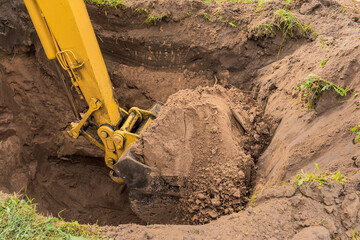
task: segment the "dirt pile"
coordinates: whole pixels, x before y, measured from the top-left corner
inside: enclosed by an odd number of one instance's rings
[[[255,173],[254,155],[257,156],[266,145],[270,135],[270,121],[263,120],[261,109],[255,107],[253,99],[236,89],[227,90],[219,86],[213,87],[200,87],[193,90],[182,90],[171,96],[161,110],[158,117],[146,130],[132,148],[134,155],[142,162],[151,167],[164,179],[176,178],[171,184],[179,187],[180,199],[176,199],[176,215],[178,223],[206,223],[223,215],[237,211],[244,205],[254,183]],[[160,214],[159,219],[153,219],[152,222],[163,222],[164,216]]]
[[[104,230],[110,236],[116,239],[123,239],[124,234],[129,239],[169,239],[169,235],[174,239],[276,239],[289,239],[293,240],[302,239],[333,239],[333,236],[338,236],[338,239],[352,239],[353,236],[358,236],[353,231],[359,228],[359,213],[360,207],[359,194],[359,187],[360,173],[352,176],[350,182],[343,185],[336,183],[331,183],[320,188],[317,183],[297,188],[291,185],[284,186],[270,187],[264,190],[248,208],[243,211],[226,216],[219,219],[208,224],[200,226],[177,226],[153,225],[147,226],[131,225],[120,226],[116,228],[112,227],[105,227]]]
[[[149,8],[153,14],[166,14],[170,8],[173,14],[152,26],[144,24],[146,17],[130,8],[110,9],[89,5],[88,9],[121,106],[149,108],[156,101],[165,101],[172,94],[182,89],[218,84],[228,88],[235,86],[243,91],[235,107],[244,117],[251,113],[256,117],[250,135],[241,136],[235,117],[229,116],[228,106],[221,108],[227,119],[214,114],[211,105],[204,106],[210,119],[229,126],[216,129],[212,134],[210,125],[200,126],[208,131],[205,140],[210,147],[187,136],[191,144],[184,146],[184,133],[190,131],[190,122],[183,122],[190,117],[197,117],[194,110],[179,108],[169,120],[179,128],[169,127],[160,134],[181,134],[177,142],[164,143],[164,150],[171,151],[187,160],[198,154],[202,165],[197,169],[181,158],[174,163],[190,165],[187,174],[194,172],[196,177],[212,169],[212,157],[225,164],[214,171],[238,172],[243,166],[228,167],[221,157],[239,153],[242,158],[227,160],[232,164],[252,158],[256,165],[257,174],[255,189],[251,196],[256,196],[255,206],[250,206],[241,213],[234,213],[203,226],[152,226],[123,225],[116,228],[106,227],[107,234],[118,239],[160,238],[253,239],[290,239],[297,234],[319,231],[324,236],[341,239],[351,239],[354,230],[360,232],[359,219],[359,175],[355,174],[348,184],[325,187],[320,191],[315,188],[309,191],[290,187],[270,188],[292,178],[302,169],[314,171],[314,162],[318,163],[321,170],[338,171],[348,175],[359,170],[360,151],[353,132],[348,131],[359,123],[360,113],[355,107],[358,100],[338,98],[330,94],[321,99],[314,112],[305,110],[296,89],[311,72],[342,87],[349,86],[356,91],[360,88],[359,23],[359,2],[344,0],[339,1],[327,0],[291,1],[286,7],[283,1],[255,1],[251,4],[230,2],[206,4],[203,0],[185,1],[140,1],[131,1],[132,6]],[[30,185],[36,199],[45,206],[43,212],[52,212],[55,216],[59,210],[65,208],[75,215],[67,215],[68,219],[80,219],[84,222],[92,222],[109,209],[109,216],[113,216],[111,210],[127,214],[126,195],[112,197],[110,202],[106,196],[111,193],[110,186],[104,187],[107,194],[101,195],[102,187],[96,186],[105,175],[105,168],[101,168],[103,156],[83,140],[74,141],[62,133],[73,118],[60,85],[39,44],[21,0],[5,1],[0,7],[0,92],[0,190],[7,192],[19,191]],[[206,188],[198,188],[199,179],[192,183],[197,194],[186,193],[192,201],[184,209],[194,217],[193,222],[205,222],[218,214],[225,214],[226,209],[236,208],[231,201],[243,199],[234,197],[227,187],[224,194],[214,191],[211,186],[221,186],[223,179],[217,184],[218,173],[213,172]],[[284,9],[302,23],[309,24],[314,31],[309,38],[283,38],[283,33],[273,24],[278,9]],[[261,132],[263,115],[268,115],[280,122],[268,148],[261,155],[261,144],[255,141],[258,133],[261,142],[265,132]],[[240,143],[245,145],[229,152],[222,152],[216,145],[223,136],[234,146]],[[272,24],[274,33],[266,36],[257,31],[264,24]],[[98,189],[96,194],[83,194],[90,202],[84,201],[78,191]],[[152,155],[144,140],[141,156]],[[164,164],[158,159],[143,159],[151,164]],[[87,188],[83,187],[93,174],[96,178]],[[64,192],[66,202],[60,199],[56,190]],[[192,155],[186,155],[177,145],[187,148]],[[193,123],[193,135],[201,132]],[[239,181],[237,186],[248,186],[246,181]],[[180,168],[166,169],[170,174]],[[224,129],[234,129],[224,136]],[[190,96],[201,96],[195,91]],[[227,207],[218,206],[218,200]],[[205,153],[211,156],[208,162]],[[101,162],[94,164],[95,158]]]

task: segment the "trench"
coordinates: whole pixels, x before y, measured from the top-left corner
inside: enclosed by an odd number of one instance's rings
[[[114,182],[108,177],[109,170],[105,166],[102,158],[95,158],[80,156],[71,156],[59,158],[50,156],[49,158],[38,163],[35,178],[30,183],[27,188],[27,195],[34,199],[35,202],[39,204],[37,210],[43,213],[50,213],[55,216],[58,216],[67,220],[73,220],[82,223],[105,225],[114,225],[130,223],[135,223],[139,224],[144,223],[131,211],[126,185],[121,185]]]
[[[3,190],[7,192],[20,191],[38,203],[38,211],[45,214],[50,214],[69,220],[75,220],[82,223],[105,225],[114,225],[130,223],[146,224],[131,210],[127,187],[112,182],[108,176],[108,170],[100,153],[93,155],[94,147],[83,142],[79,145],[62,133],[72,120],[71,111],[67,105],[65,96],[50,64],[45,58],[39,42],[30,27],[26,27],[32,42],[29,46],[15,47],[10,54],[6,50],[7,44],[1,52],[0,75],[3,90],[6,89],[7,99],[2,102],[2,117],[1,132],[12,130],[2,135],[2,151],[11,145],[10,153],[2,160],[10,163],[3,166],[4,173],[0,178],[5,184]],[[216,82],[228,88],[235,86],[252,93],[259,91],[249,80],[260,66],[253,65],[262,59],[264,65],[269,63],[277,49],[268,54],[269,58],[254,55],[252,60],[249,56],[259,48],[254,41],[242,42],[239,48],[245,51],[240,57],[236,57],[236,53],[228,49],[208,49],[204,46],[196,46],[185,40],[166,45],[158,44],[164,40],[157,39],[148,42],[142,37],[138,40],[117,35],[124,26],[108,23],[102,26],[102,18],[94,7],[90,7],[89,11],[94,20],[95,30],[111,77],[120,106],[127,108],[134,106],[147,109],[156,101],[166,102],[167,97],[182,89],[192,89],[198,86],[212,86]],[[248,145],[246,151],[256,160],[264,149],[270,138],[269,134],[265,136],[263,145],[255,150]],[[149,39],[153,37],[147,28],[143,30]],[[251,176],[250,187],[254,186],[255,176]],[[153,34],[156,35],[160,29],[156,28]],[[64,149],[64,143],[70,149]],[[252,192],[250,188],[246,196]],[[122,22],[121,18],[115,22]],[[80,146],[81,150],[76,149]]]

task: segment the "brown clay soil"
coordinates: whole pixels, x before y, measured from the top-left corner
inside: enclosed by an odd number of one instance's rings
[[[172,186],[178,187],[177,196],[166,199],[166,203],[158,202],[154,203],[158,196],[152,196],[136,204],[132,201],[132,205],[138,207],[135,212],[141,215],[150,216],[146,221],[152,223],[188,223],[195,224],[206,223],[221,216],[235,212],[242,208],[246,202],[246,198],[250,196],[256,175],[254,159],[251,153],[258,154],[267,143],[270,133],[269,125],[270,119],[264,120],[261,117],[262,110],[256,108],[254,100],[236,89],[227,90],[217,85],[213,87],[199,87],[194,90],[182,90],[170,96],[167,102],[160,111],[158,117],[134,145],[131,149],[138,160],[150,167],[160,176]],[[157,206],[163,208],[165,203],[167,212],[158,211]]]
[[[275,11],[285,7],[280,1],[267,1],[260,9],[257,3],[248,4],[227,2],[207,4],[200,0],[184,1],[154,0],[149,1],[135,0],[127,3],[134,7],[147,8],[155,15],[172,13],[154,26],[144,24],[144,15],[130,8],[115,9],[88,5],[90,16],[121,106],[148,108],[157,101],[166,102],[158,117],[134,147],[134,151],[141,160],[166,176],[182,176],[177,181],[181,195],[175,209],[182,218],[182,223],[200,224],[210,222],[203,225],[147,225],[133,212],[129,200],[130,189],[109,181],[101,153],[83,139],[74,140],[66,135],[65,130],[73,118],[60,82],[56,75],[51,62],[47,61],[22,2],[15,0],[1,3],[0,9],[0,192],[25,192],[39,203],[39,212],[59,214],[69,220],[77,220],[82,223],[99,223],[107,236],[119,239],[352,239],[354,230],[360,231],[360,172],[359,143],[350,129],[359,124],[360,112],[356,107],[359,101],[350,94],[345,99],[329,92],[324,94],[316,106],[316,112],[307,110],[295,88],[312,72],[343,87],[348,86],[355,91],[359,89],[360,69],[360,2],[347,0],[325,0],[293,1],[287,6],[288,10],[302,22],[309,24],[316,33],[304,37],[298,32],[283,41],[282,33],[274,27],[274,34],[264,37],[256,31],[259,24],[275,23]],[[283,185],[302,170],[315,171],[314,162],[318,163],[321,171],[340,172],[351,179],[345,184],[331,183],[320,188],[315,184],[298,187]],[[163,222],[160,215],[148,222]],[[211,21],[204,20],[204,13],[211,15]],[[319,65],[324,60],[329,60],[324,66]],[[246,199],[256,195],[256,201]],[[230,26],[229,22],[235,22],[237,27]]]

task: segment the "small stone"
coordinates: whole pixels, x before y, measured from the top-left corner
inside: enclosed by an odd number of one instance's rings
[[[333,206],[328,206],[324,207],[325,211],[329,214],[331,214],[334,210],[335,207]]]
[[[218,213],[216,211],[212,210],[211,209],[208,213],[211,218],[215,219],[218,215]]]
[[[305,240],[303,239],[312,240],[326,240],[331,239],[330,236],[329,230],[324,227],[320,226],[312,226],[303,229],[299,232],[293,236],[292,240]]]
[[[200,192],[197,196],[198,199],[203,200],[207,197],[203,194],[201,193]]]
[[[236,198],[240,198],[241,197],[240,190],[236,189],[232,195],[233,196]]]
[[[212,205],[217,207],[221,205],[221,203],[219,199],[215,199],[215,198],[211,200]]]
[[[212,133],[217,133],[218,129],[217,126],[213,126],[210,131]]]
[[[254,134],[254,136],[255,140],[259,142],[260,140],[260,135],[258,134]]]
[[[195,214],[192,218],[192,222],[194,222],[198,220],[198,216],[196,215]]]
[[[173,21],[177,23],[178,22],[180,21],[180,18],[176,16],[175,15],[172,19]]]
[[[354,193],[350,194],[349,193],[348,198],[349,200],[354,201],[356,198],[356,194]]]
[[[238,173],[238,175],[240,179],[244,179],[245,178],[245,174],[241,169]]]

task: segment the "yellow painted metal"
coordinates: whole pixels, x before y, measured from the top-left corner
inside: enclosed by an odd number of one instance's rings
[[[24,0],[26,6],[28,10],[30,16],[38,34],[40,40],[44,49],[48,59],[54,59],[56,55],[56,49],[53,40],[49,31],[45,20],[42,15],[41,11],[36,1],[37,0]]]
[[[90,116],[96,111],[101,108],[102,105],[101,102],[94,98],[91,98],[91,102],[90,102],[88,111],[85,114],[81,120],[77,123],[73,123],[73,125],[72,129],[68,131],[69,135],[76,139],[79,137],[81,130],[81,129]]]
[[[67,71],[71,79],[73,85],[81,98],[85,98],[89,106],[88,110],[79,122],[73,123],[73,128],[68,132],[72,137],[77,138],[81,134],[94,144],[105,152],[105,162],[108,167],[112,169],[114,165],[125,151],[138,139],[141,133],[155,117],[154,113],[136,108],[131,108],[129,113],[119,107],[117,102],[114,98],[113,88],[102,56],[83,0],[24,0],[48,58],[52,59],[56,58],[60,66]],[[97,132],[103,143],[103,145],[83,130],[83,126],[90,116],[93,116],[98,125]],[[111,178],[117,182],[123,182],[121,178],[115,177],[112,171]],[[123,117],[127,117],[122,127],[120,125]]]
[[[90,104],[91,98],[96,98],[102,103],[102,107],[93,113],[93,115],[98,125],[108,124],[116,128],[121,121],[120,109],[114,97],[113,88],[90,21],[85,4],[82,0],[25,0],[29,12],[42,43],[48,54],[48,58],[54,58],[54,45],[56,49],[56,55],[60,63],[69,73],[76,88],[78,84],[78,92],[83,95],[86,101]],[[51,37],[54,43],[51,45]]]

